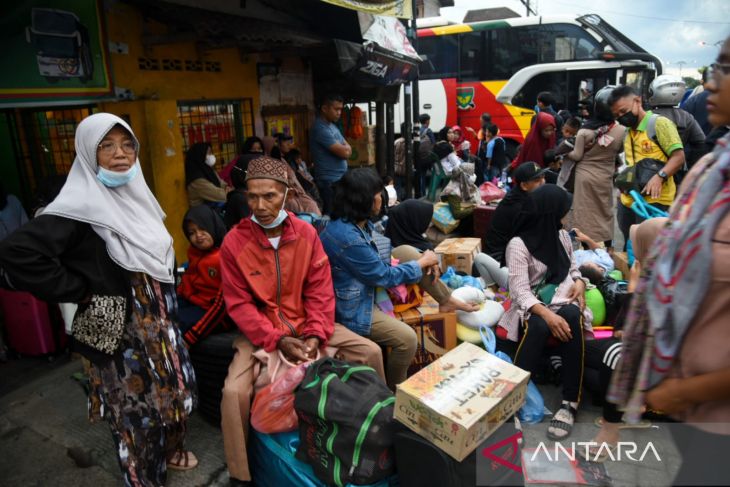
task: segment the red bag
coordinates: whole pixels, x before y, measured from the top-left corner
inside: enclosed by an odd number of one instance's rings
[[[306,367],[312,362],[305,362],[289,369],[273,382],[256,393],[251,410],[251,425],[259,432],[267,434],[295,431],[298,426],[298,419],[294,407],[294,389],[300,384],[306,373]]]
[[[492,201],[502,199],[506,194],[506,192],[498,187],[498,186],[491,182],[485,182],[479,187],[481,198],[484,203],[488,203]]]

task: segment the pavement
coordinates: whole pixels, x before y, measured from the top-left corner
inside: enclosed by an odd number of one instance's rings
[[[92,424],[87,421],[85,392],[72,375],[81,371],[80,361],[62,357],[51,363],[41,358],[21,358],[0,366],[0,486],[120,486],[121,482],[113,444],[106,423]],[[633,457],[638,457],[650,440],[661,457],[660,461],[650,454],[641,461],[623,460],[604,464],[614,486],[669,486],[680,461],[674,445],[663,426],[649,429],[623,431],[621,440],[639,444],[639,451]],[[228,486],[221,434],[218,428],[195,414],[190,418],[187,445],[200,458],[199,468],[186,472],[169,472],[168,486]],[[590,404],[587,397],[581,407],[573,435],[564,445],[570,448],[570,442],[588,441],[599,431],[593,422],[600,414],[600,408]],[[553,453],[553,443],[545,440],[549,417],[536,425],[524,425],[525,448],[537,448],[541,441]],[[559,390],[554,386],[540,386],[547,407],[555,412],[560,400]]]

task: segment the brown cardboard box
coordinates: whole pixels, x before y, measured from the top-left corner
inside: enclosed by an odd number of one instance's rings
[[[614,263],[616,269],[622,272],[624,279],[628,279],[630,275],[630,269],[628,263],[628,256],[626,252],[613,252],[612,256]]]
[[[348,167],[355,167],[370,166],[375,164],[375,131],[373,126],[365,126],[362,137],[355,139],[348,138],[346,139],[352,150],[352,154],[348,160]]]
[[[473,262],[475,257],[481,250],[481,239],[477,238],[455,238],[451,239],[447,239],[442,242],[435,248],[435,252],[439,255],[440,267],[444,273],[449,265],[456,270],[471,275]]]
[[[428,440],[458,461],[462,460],[495,431],[511,416],[517,412],[524,402],[530,374],[525,371],[490,354],[481,348],[469,343],[462,344],[397,386],[395,408],[395,418],[412,430]]]
[[[456,347],[457,342],[456,335],[456,312],[439,313],[438,303],[429,295],[424,294],[424,302],[420,307],[407,310],[401,313],[396,313],[396,318],[408,324],[414,328],[418,339],[418,346],[415,357],[408,370],[408,375],[412,375]]]

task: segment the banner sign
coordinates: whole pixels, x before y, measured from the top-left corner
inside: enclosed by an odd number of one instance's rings
[[[8,106],[30,103],[59,104],[108,97],[112,91],[104,33],[100,16],[101,8],[98,0],[31,0],[22,2],[12,2],[7,5],[0,21],[0,42],[3,46],[0,58],[5,69],[0,82],[0,104]]]

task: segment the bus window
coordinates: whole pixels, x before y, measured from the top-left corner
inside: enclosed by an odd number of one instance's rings
[[[606,69],[602,70],[585,70],[569,71],[567,84],[568,88],[565,101],[567,110],[575,111],[579,101],[590,99],[599,90],[605,86],[615,83],[616,73],[616,69]]]
[[[591,59],[595,59],[596,53],[600,50],[598,41],[587,32],[578,26],[570,24],[543,24],[543,42],[541,46],[541,62],[556,62]]]
[[[487,37],[486,41],[487,45],[484,70],[484,80],[496,80],[509,79],[514,73],[527,66],[538,63],[538,50],[540,35],[540,27],[536,25],[492,30],[486,32]]]
[[[488,60],[484,53],[484,32],[470,32],[461,34],[458,36],[460,40],[460,56],[459,79],[463,81],[479,81],[483,79],[481,65]]]
[[[566,72],[548,72],[537,75],[527,82],[512,99],[512,105],[514,105],[529,109],[534,109],[536,102],[538,93],[544,91],[548,91],[552,93],[556,102],[553,107],[556,111],[565,108],[567,83]]]
[[[431,79],[452,78],[457,76],[458,70],[458,36],[454,35],[445,35],[443,36],[432,36],[422,37],[418,39],[418,51],[423,61],[419,66],[419,79]]]

